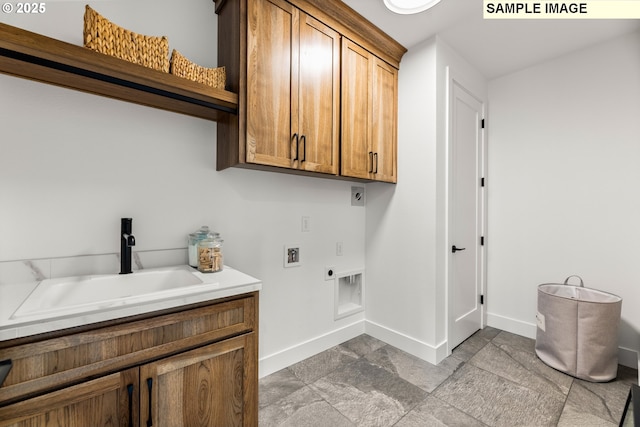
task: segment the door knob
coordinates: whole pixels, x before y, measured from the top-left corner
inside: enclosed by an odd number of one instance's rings
[[[452,247],[452,253],[456,253],[458,251],[462,251],[466,249],[467,248],[457,248],[454,244]]]

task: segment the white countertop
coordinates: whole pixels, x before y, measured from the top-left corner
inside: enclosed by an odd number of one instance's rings
[[[115,319],[135,315],[238,295],[245,293],[261,290],[262,284],[260,280],[225,265],[222,271],[204,275],[210,283],[216,282],[218,286],[205,292],[148,302],[139,302],[129,305],[122,305],[83,312],[63,315],[54,313],[46,316],[11,318],[16,311],[35,289],[40,282],[36,281],[27,283],[5,284],[0,286],[0,341],[12,339]]]

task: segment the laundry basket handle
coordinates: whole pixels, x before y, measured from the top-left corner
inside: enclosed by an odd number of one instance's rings
[[[573,277],[577,277],[580,281],[580,287],[584,287],[583,279],[579,276],[577,275],[568,276],[566,280],[565,278],[564,284],[567,285],[570,278],[571,279]]]

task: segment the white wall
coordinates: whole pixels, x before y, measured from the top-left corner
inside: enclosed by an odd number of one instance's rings
[[[568,275],[579,274],[587,285],[623,297],[621,347],[640,351],[640,313],[636,306],[640,298],[640,244],[640,198],[638,194],[640,181],[640,33],[636,32],[515,73],[490,82],[489,161],[489,257],[488,301],[489,324],[534,338],[538,283],[563,282]]]
[[[391,188],[382,184],[368,184],[366,243],[367,289],[367,332],[435,364],[447,355],[447,339],[446,316],[447,311],[446,274],[448,252],[447,228],[447,114],[447,80],[452,73],[483,100],[486,95],[486,82],[478,72],[440,39],[435,37],[409,50],[402,59],[399,75],[398,185]]]
[[[215,171],[215,123],[6,76],[0,74],[0,264],[16,260],[118,252],[119,217],[133,216],[138,251],[186,247],[186,234],[207,223],[224,235],[226,263],[263,280],[260,315],[261,376],[360,333],[363,314],[333,321],[333,285],[323,280],[324,265],[335,265],[340,271],[361,267],[366,263],[367,332],[431,361],[439,360],[446,343],[446,163],[444,71],[448,66],[481,92],[484,83],[476,72],[437,38],[410,49],[403,59],[400,72],[399,113],[398,185],[367,184],[367,208],[351,208],[349,201],[351,183],[245,170]],[[638,240],[640,133],[640,37],[637,33],[495,80],[490,84],[489,159],[489,269],[488,296],[489,324],[529,336],[534,334],[536,285],[581,273],[588,285],[619,294],[624,298],[622,346],[639,350],[640,317],[632,303],[638,300]],[[143,34],[168,35],[171,46],[203,66],[216,66],[216,20],[210,0],[92,2],[97,10],[120,25]],[[4,22],[76,44],[81,44],[83,2],[49,2],[42,16],[1,15]],[[281,267],[284,243],[301,243],[304,265],[291,269]],[[311,233],[301,233],[301,216],[311,216]],[[335,242],[344,242],[344,257],[335,256]]]
[[[16,260],[62,257],[119,252],[120,217],[132,216],[137,251],[186,247],[186,235],[206,223],[225,238],[225,263],[263,280],[260,313],[260,341],[261,375],[265,375],[362,332],[363,313],[333,321],[333,283],[324,281],[324,265],[335,265],[339,271],[364,267],[365,208],[350,207],[350,182],[245,170],[215,171],[216,123],[16,78],[0,74],[0,264]],[[216,66],[217,20],[211,0],[170,1],[94,1],[91,6],[115,23],[142,34],[169,36],[170,49],[175,48],[202,66]],[[83,2],[48,2],[46,13],[40,16],[2,15],[7,23],[81,46]],[[302,249],[302,267],[283,269],[283,245],[298,242]],[[311,217],[311,232],[301,233],[301,216]],[[337,241],[343,242],[344,256],[336,257]]]
[[[391,186],[380,183],[367,184],[366,253],[367,279],[366,307],[368,332],[390,343],[427,359],[431,358],[435,339],[435,286],[435,207],[434,203],[436,191],[436,67],[436,42],[432,39],[408,51],[402,59],[399,74],[398,185]]]

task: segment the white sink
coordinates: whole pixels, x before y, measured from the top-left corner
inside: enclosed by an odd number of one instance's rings
[[[142,270],[127,275],[103,275],[81,276],[42,280],[10,318],[14,319],[28,317],[55,317],[138,304],[190,295],[209,291],[219,286],[217,282],[213,283],[204,279],[204,275],[187,266]]]

